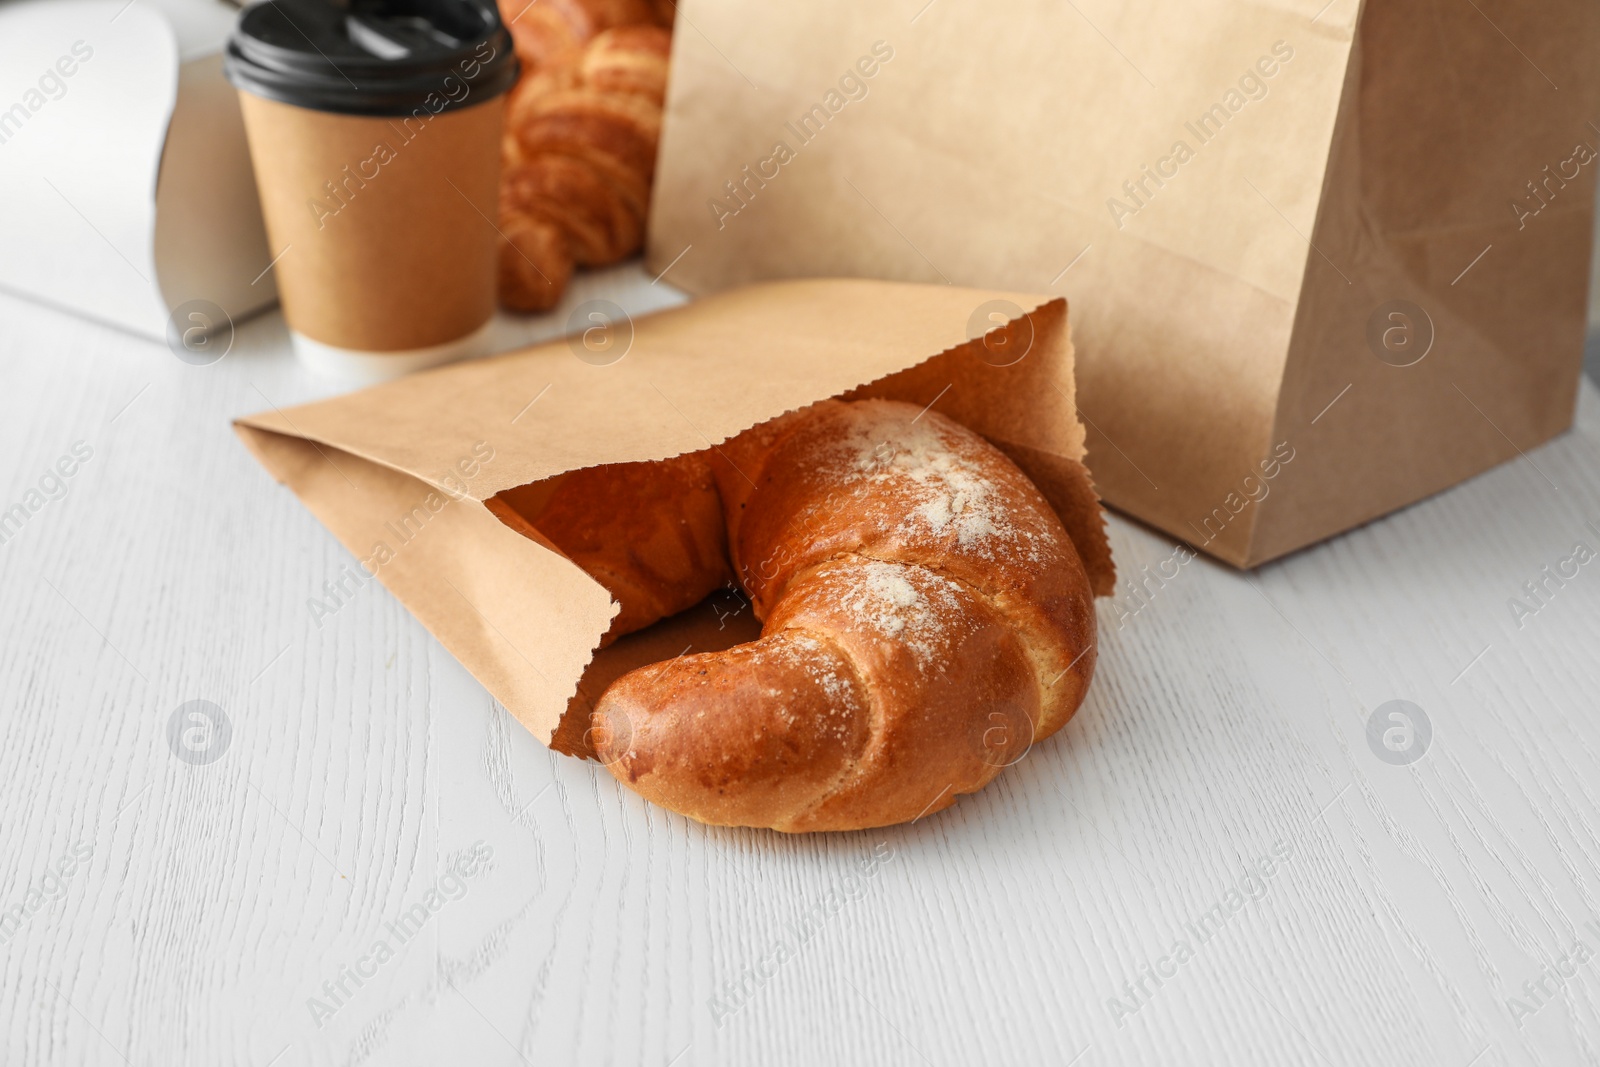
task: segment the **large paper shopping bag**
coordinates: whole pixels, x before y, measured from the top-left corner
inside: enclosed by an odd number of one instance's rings
[[[766,277],[854,275],[1060,293],[1070,298],[1090,467],[1107,502],[1235,565],[1252,566],[1406,505],[1529,449],[1570,425],[1580,369],[1600,104],[1600,9],[1585,0],[1308,0],[1248,5],[1220,0],[1017,0],[996,6],[922,0],[866,6],[836,0],[754,9],[733,0],[684,0],[673,66],[652,215],[649,260],[673,284],[700,293]]]

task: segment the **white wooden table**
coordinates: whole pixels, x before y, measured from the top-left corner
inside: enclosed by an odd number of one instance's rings
[[[1586,384],[1576,431],[1456,490],[1248,576],[1197,560],[1120,628],[1105,601],[1099,678],[1075,721],[981,794],[905,829],[810,838],[708,829],[643,804],[599,768],[544,750],[375,582],[319,626],[306,604],[351,558],[234,440],[230,417],[333,392],[293,364],[278,314],[241,325],[231,355],[212,367],[185,366],[162,347],[0,295],[0,510],[20,501],[77,442],[92,453],[0,550],[0,814],[0,929],[0,1063],[9,1064],[854,1064],[1600,1064],[1600,560],[1584,566],[1518,629],[1507,602],[1581,542],[1600,550],[1600,396]],[[1368,747],[1367,717],[1392,698],[1424,708],[1434,736],[1417,762],[1392,766]],[[604,295],[637,312],[679,299],[632,268],[581,277],[567,303]],[[1170,555],[1169,540],[1113,517],[1113,546],[1125,574]],[[173,712],[194,699],[223,708],[231,733],[187,734],[168,736]],[[503,325],[506,342],[563,332],[560,315]]]

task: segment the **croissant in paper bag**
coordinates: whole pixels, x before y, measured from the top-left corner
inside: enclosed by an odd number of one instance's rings
[[[858,829],[914,820],[980,788],[1068,720],[1087,692],[1095,661],[1095,619],[1089,578],[1063,526],[1039,491],[1011,461],[980,436],[935,412],[892,401],[824,402],[749,430],[719,447],[657,464],[622,464],[569,474],[528,521],[610,590],[622,608],[609,638],[684,609],[735,575],[764,625],[761,639],[720,652],[695,654],[637,669],[615,681],[598,701],[590,734],[597,754],[619,780],[653,802],[707,823],[801,831]]]

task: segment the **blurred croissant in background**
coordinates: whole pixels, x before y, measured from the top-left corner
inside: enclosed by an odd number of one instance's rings
[[[665,0],[498,0],[524,71],[509,97],[499,209],[502,236],[498,274],[499,300],[507,308],[526,311],[546,310],[560,301],[575,265],[596,266],[614,263],[638,251],[642,244],[664,105],[673,5]]]

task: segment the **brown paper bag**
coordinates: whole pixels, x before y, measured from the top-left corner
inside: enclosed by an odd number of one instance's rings
[[[1108,502],[1236,565],[1251,566],[1410,503],[1535,446],[1570,425],[1580,370],[1600,101],[1600,8],[1586,0],[1367,0],[1304,0],[1249,5],[1223,0],[1017,0],[1000,8],[941,0],[751,6],[731,0],[684,0],[675,50],[650,233],[650,264],[676,285],[701,293],[763,277],[846,274],[1060,292],[1072,297],[1082,403],[1097,482]]]
[[[586,755],[587,712],[608,681],[632,667],[694,650],[720,649],[753,637],[757,626],[732,594],[620,641],[597,658],[595,648],[616,610],[605,590],[565,557],[503,524],[482,502],[503,491],[597,464],[660,459],[717,444],[754,424],[829,396],[883,396],[932,407],[981,433],[1012,457],[1046,495],[1071,534],[1098,594],[1109,594],[1115,580],[1098,503],[1082,461],[1084,433],[1077,421],[1066,304],[1058,298],[855,280],[769,283],[605,328],[609,335],[586,347],[579,337],[431,371],[338,398],[239,420],[235,428],[255,455],[536,737],[562,751]]]

